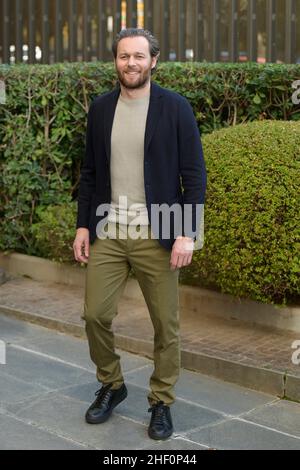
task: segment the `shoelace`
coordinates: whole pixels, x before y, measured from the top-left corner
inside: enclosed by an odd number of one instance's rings
[[[152,424],[155,426],[159,425],[157,426],[163,425],[166,421],[166,416],[164,408],[164,403],[162,402],[157,402],[159,403],[155,404],[148,409],[148,412],[154,412],[152,418]]]
[[[108,400],[110,396],[108,392],[110,391],[110,385],[105,385],[107,386],[104,386],[96,392],[95,391],[95,396],[97,396],[96,403],[95,401],[95,406],[99,405],[100,403],[107,404]]]

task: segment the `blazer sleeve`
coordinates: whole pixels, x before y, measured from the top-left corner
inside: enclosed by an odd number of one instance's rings
[[[183,192],[183,207],[186,223],[183,230],[184,235],[195,238],[195,233],[199,235],[200,226],[202,222],[201,219],[204,215],[204,207],[207,177],[200,135],[197,123],[193,113],[192,107],[186,99],[180,100],[178,123],[179,148],[180,170],[181,180]]]
[[[93,122],[94,104],[92,103],[88,112],[86,136],[85,158],[82,165],[80,178],[78,198],[78,204],[77,223],[76,228],[89,228],[89,224],[90,216],[92,195],[94,194],[96,185],[96,178],[95,157],[93,143]]]

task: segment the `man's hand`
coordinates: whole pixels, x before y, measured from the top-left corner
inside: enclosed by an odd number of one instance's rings
[[[86,264],[88,263],[89,251],[89,230],[85,228],[78,228],[77,231],[76,237],[73,244],[74,256],[76,260],[76,261],[85,263]]]
[[[191,263],[193,254],[194,246],[194,242],[192,238],[186,237],[177,237],[172,249],[170,264],[171,266],[171,271],[182,267],[187,266]]]

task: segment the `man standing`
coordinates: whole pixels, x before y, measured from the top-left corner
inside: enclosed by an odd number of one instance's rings
[[[199,133],[192,110],[186,99],[175,93],[162,88],[151,81],[151,75],[156,67],[159,55],[159,43],[148,31],[133,28],[120,31],[113,45],[114,60],[120,86],[111,92],[95,99],[91,105],[88,116],[85,159],[82,167],[78,203],[77,232],[73,247],[76,261],[88,263],[87,270],[84,316],[91,357],[97,368],[97,378],[102,384],[95,400],[86,412],[86,421],[93,424],[102,423],[108,419],[116,406],[127,397],[127,391],[120,366],[120,357],[115,353],[112,322],[117,312],[117,305],[126,283],[130,269],[134,271],[146,301],[154,329],[154,371],[151,377],[148,399],[152,413],[148,433],[152,439],[167,439],[173,432],[170,405],[175,402],[174,386],[178,378],[180,367],[178,288],[179,269],[191,263],[198,228],[197,207],[204,205],[206,174]],[[184,209],[181,215],[163,211],[155,217],[157,207]]]

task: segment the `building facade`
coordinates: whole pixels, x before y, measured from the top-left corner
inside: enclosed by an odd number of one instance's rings
[[[12,64],[17,63],[49,63],[69,61],[84,61],[111,60],[111,44],[116,33],[126,27],[144,27],[154,32],[161,42],[161,60],[182,61],[237,62],[242,61],[277,62],[296,63],[300,62],[300,0],[60,0],[0,0],[0,63]]]

